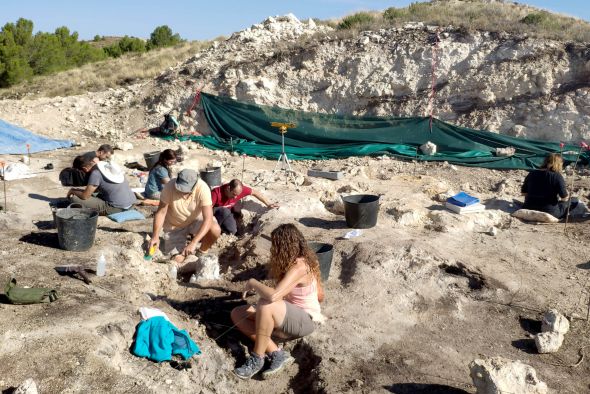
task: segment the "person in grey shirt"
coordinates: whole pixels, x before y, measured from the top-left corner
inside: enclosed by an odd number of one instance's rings
[[[82,165],[82,170],[90,174],[87,187],[83,190],[73,188],[69,190],[67,196],[72,203],[76,203],[88,208],[96,209],[100,215],[108,215],[130,209],[135,204],[136,200],[135,196],[125,178],[124,173],[120,167],[113,163],[102,161],[97,164],[91,159],[85,159]],[[98,196],[93,196],[94,192],[98,192]]]

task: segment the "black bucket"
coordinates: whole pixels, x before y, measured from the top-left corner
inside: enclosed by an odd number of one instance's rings
[[[315,252],[318,258],[320,267],[321,277],[322,281],[324,282],[328,280],[333,256],[333,245],[324,243],[313,242],[309,242],[308,245],[311,250]]]
[[[149,171],[149,169],[150,169],[158,162],[161,151],[154,151],[152,152],[144,153],[144,158]]]
[[[87,208],[68,208],[57,209],[56,216],[57,228],[59,244],[61,248],[70,251],[85,251],[91,248],[94,242],[98,217],[98,211]]]
[[[211,188],[221,185],[221,167],[210,167],[205,170],[201,171],[200,172],[200,176],[209,186]]]
[[[365,229],[374,227],[376,225],[379,209],[379,200],[380,196],[374,195],[360,194],[362,195],[353,195],[342,197],[344,204],[346,223],[348,227],[356,229]]]

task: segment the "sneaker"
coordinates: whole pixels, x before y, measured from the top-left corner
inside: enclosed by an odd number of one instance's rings
[[[234,374],[238,377],[242,379],[248,379],[257,374],[264,366],[264,358],[252,353],[250,356],[242,366],[234,369]]]
[[[290,353],[284,350],[278,350],[273,352],[268,355],[271,361],[269,368],[262,373],[263,380],[273,376],[284,368],[292,364],[295,360],[290,354]]]

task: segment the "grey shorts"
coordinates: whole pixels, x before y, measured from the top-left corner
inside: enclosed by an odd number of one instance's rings
[[[282,325],[278,328],[289,338],[282,338],[284,339],[294,339],[306,336],[312,333],[315,329],[315,324],[310,315],[305,311],[299,307],[285,301],[286,309],[286,313]],[[281,338],[284,336],[279,335],[277,337]]]
[[[160,249],[164,255],[168,255],[173,256],[181,253],[187,244],[189,235],[196,234],[199,230],[203,222],[202,220],[198,219],[190,225],[184,228],[179,228],[172,230],[163,232],[161,239]]]

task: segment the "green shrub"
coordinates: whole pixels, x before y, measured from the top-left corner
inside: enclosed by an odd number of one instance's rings
[[[526,24],[529,25],[539,25],[546,21],[548,17],[549,16],[547,12],[534,12],[527,14],[523,19],[522,17],[521,22]]]
[[[166,25],[155,27],[155,29],[151,34],[147,44],[147,49],[149,50],[155,48],[173,46],[183,41],[178,34],[173,34],[172,30]]]
[[[343,30],[362,27],[363,26],[368,25],[374,22],[375,18],[372,14],[365,12],[360,12],[355,14],[348,16],[343,19],[338,26],[338,30]]]
[[[141,39],[134,37],[124,36],[118,43],[120,48],[123,53],[132,52],[146,52],[146,46],[145,42]]]

